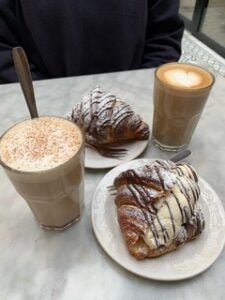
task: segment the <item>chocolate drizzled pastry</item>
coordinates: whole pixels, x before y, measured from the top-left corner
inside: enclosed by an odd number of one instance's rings
[[[155,257],[177,249],[185,243],[196,238],[204,230],[204,219],[198,203],[200,192],[197,175],[193,167],[186,163],[174,163],[170,161],[157,160],[147,165],[134,169],[130,169],[119,174],[114,181],[114,185],[117,191],[115,201],[117,207],[118,221],[129,252],[138,259],[143,259],[149,257]]]
[[[86,96],[83,99],[72,111],[71,115],[68,117],[84,130],[86,142],[95,145],[103,145],[114,144],[120,142],[132,140],[145,140],[149,138],[149,126],[144,122],[142,120],[140,116],[134,113],[130,106],[111,93],[107,93],[101,90],[100,87],[96,87]]]

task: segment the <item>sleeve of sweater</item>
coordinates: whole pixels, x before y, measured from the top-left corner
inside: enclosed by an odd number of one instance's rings
[[[0,0],[0,83],[9,83],[18,81],[13,62],[12,55],[12,48],[18,46],[23,46],[20,40],[19,29],[16,17],[16,9],[15,5],[16,1],[6,0]],[[44,77],[31,62],[30,67],[31,73],[33,80],[40,79]]]
[[[148,0],[148,20],[146,32],[146,36],[145,49],[142,64],[142,68],[152,67],[156,67],[164,63],[172,61],[178,61],[180,57],[181,53],[181,40],[183,35],[184,25],[183,21],[180,19],[178,11],[179,11],[179,0]]]

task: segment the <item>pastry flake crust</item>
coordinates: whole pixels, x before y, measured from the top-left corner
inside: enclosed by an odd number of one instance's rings
[[[135,140],[147,140],[149,137],[149,127],[142,119],[142,118],[133,111],[129,104],[126,103],[112,94],[105,92],[98,86],[91,90],[89,94],[84,97],[80,103],[75,106],[69,118],[82,128],[85,134],[85,138],[87,143],[95,145],[105,145],[114,144],[126,141]]]
[[[203,230],[205,224],[203,214],[198,204],[200,192],[197,175],[193,167],[186,163],[178,163],[176,164],[171,161],[156,160],[148,165],[138,168],[125,171],[120,174],[115,178],[114,183],[116,191],[115,203],[117,207],[117,211],[118,221],[125,241],[130,254],[139,259],[155,257],[160,256],[166,253],[176,250],[187,242],[196,238]]]

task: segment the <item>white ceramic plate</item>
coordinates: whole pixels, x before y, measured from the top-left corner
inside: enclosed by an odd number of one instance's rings
[[[120,172],[130,168],[138,167],[151,161],[150,159],[138,159],[123,164],[115,168],[108,172],[99,184],[94,195],[92,205],[92,223],[94,231],[98,241],[109,256],[120,265],[129,271],[143,277],[156,280],[170,281],[186,279],[194,276],[204,271],[212,265],[218,257],[222,251],[225,243],[225,215],[223,207],[219,198],[213,189],[204,179],[200,178],[199,182],[201,190],[201,194],[200,201],[205,218],[206,227],[202,234],[197,239],[186,244],[182,247],[175,251],[156,258],[139,261],[132,257],[128,252],[117,221],[117,215],[113,197],[108,192],[107,187],[112,185],[114,179]]]
[[[149,140],[146,140],[142,141],[135,141],[127,143],[123,143],[118,146],[118,148],[124,148],[128,150],[126,154],[126,155],[121,158],[113,158],[105,157],[101,155],[95,150],[88,147],[85,148],[85,167],[88,168],[98,169],[107,168],[111,168],[120,165],[120,164],[125,162],[130,161],[139,156],[144,150],[148,144]]]

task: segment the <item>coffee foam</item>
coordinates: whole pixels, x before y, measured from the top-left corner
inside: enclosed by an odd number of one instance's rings
[[[192,89],[203,88],[208,86],[212,84],[213,80],[213,79],[212,75],[205,70],[197,66],[189,64],[174,63],[170,63],[162,66],[158,69],[157,74],[158,78],[164,82],[172,86],[179,88],[188,88]]]
[[[200,75],[196,73],[191,71],[189,72],[186,71],[181,69],[173,69],[165,72],[164,75],[165,78],[169,84],[179,87],[192,87],[199,86],[203,80],[201,76]]]
[[[2,136],[0,143],[0,157],[3,162],[11,168],[23,171],[39,171],[53,168],[65,162],[75,155],[81,146],[82,140],[82,136],[80,130],[71,122],[62,118],[50,117],[41,117],[21,122],[10,129]]]

